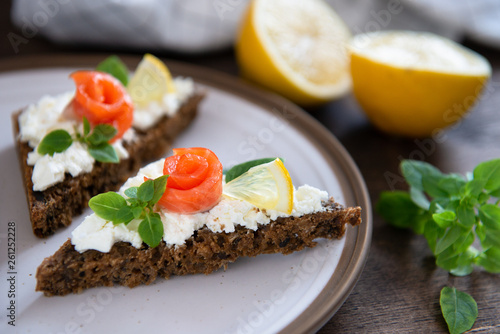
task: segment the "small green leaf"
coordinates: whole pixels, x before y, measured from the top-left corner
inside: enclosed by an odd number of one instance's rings
[[[416,217],[422,213],[422,209],[415,204],[408,193],[400,191],[395,191],[393,192],[382,192],[376,207],[377,212],[389,223],[397,227],[404,228],[409,228],[413,227]]]
[[[106,143],[110,140],[116,135],[117,131],[118,130],[111,125],[107,124],[97,124],[99,125],[95,126],[91,134],[86,138],[90,146],[98,146],[102,144]]]
[[[160,217],[156,212],[152,214],[147,214],[143,221],[140,224],[138,228],[139,235],[141,236],[142,240],[152,248],[158,246],[161,241],[163,237],[163,224]]]
[[[458,221],[461,225],[467,228],[471,228],[475,223],[475,213],[474,208],[468,205],[465,202],[461,201],[456,210]]]
[[[424,190],[423,186],[422,181],[423,176],[434,176],[439,177],[443,175],[438,169],[431,165],[427,163],[415,160],[403,160],[401,163],[400,168],[404,177],[409,185],[419,190]]]
[[[490,195],[496,198],[500,198],[500,188],[494,191],[490,192]]]
[[[433,253],[435,253],[435,249],[437,242],[437,240],[443,236],[445,231],[445,230],[440,228],[431,217],[426,222],[424,228],[423,234],[426,239],[428,243],[429,247]]]
[[[422,185],[426,193],[433,197],[448,197],[448,195],[447,191],[446,191],[440,187],[440,183],[443,179],[443,175],[423,175],[422,178]]]
[[[98,146],[93,147],[89,147],[88,150],[91,156],[97,161],[107,163],[118,163],[119,159],[115,150],[110,144],[105,143]]]
[[[84,137],[86,137],[90,132],[90,124],[87,118],[84,115],[83,120],[83,125]]]
[[[445,287],[441,290],[440,297],[440,304],[443,316],[448,326],[449,332],[452,334],[457,334],[462,333],[471,329],[475,322],[478,315],[478,309],[477,304],[473,298],[468,294],[460,291],[455,288]]]
[[[487,229],[498,230],[500,230],[500,209],[498,206],[491,204],[483,204],[479,209],[479,217]]]
[[[114,55],[110,56],[97,65],[96,70],[108,73],[112,75],[116,78],[126,87],[128,83],[128,70],[124,63],[116,56]]]
[[[484,189],[491,191],[497,191],[500,187],[500,159],[495,159],[489,161],[483,162],[476,166],[473,172],[474,179],[478,180],[482,180],[485,182]]]
[[[487,271],[491,273],[500,273],[500,247],[492,247],[480,255],[477,261],[477,264],[481,266]]]
[[[150,179],[141,184],[141,185],[138,189],[137,193],[137,197],[140,201],[147,202],[151,201],[153,199],[154,193],[154,181]]]
[[[462,229],[460,226],[456,225],[451,227],[445,232],[445,233],[443,237],[437,241],[435,252],[435,256],[439,254],[448,248],[460,237],[462,233]]]
[[[261,158],[263,159],[259,159],[245,162],[234,166],[227,171],[225,175],[225,182],[228,183],[239,176],[246,172],[251,168],[256,166],[274,161],[277,158]],[[283,162],[285,161],[281,158],[278,158]]]
[[[454,220],[455,222],[456,217],[455,213],[452,211],[442,211],[444,212],[432,214],[432,217],[439,227],[443,228],[443,229],[448,227],[453,224]]]
[[[137,195],[138,187],[129,187],[131,188],[127,188],[124,192],[124,194],[130,198],[137,198]]]
[[[141,218],[142,214],[143,214],[144,210],[142,207],[138,206],[134,206],[130,208],[135,219],[137,219]]]
[[[450,271],[456,268],[457,268],[459,255],[453,248],[454,247],[449,247],[436,256],[436,264],[440,267],[447,271]]]
[[[151,204],[155,204],[160,200],[166,189],[168,175],[163,175],[153,180],[154,186],[154,193],[152,199],[150,200]]]
[[[442,190],[446,192],[448,196],[453,197],[451,196],[458,197],[460,196],[461,189],[465,186],[466,182],[462,176],[458,174],[451,174],[447,175],[438,182],[438,187]]]
[[[120,223],[128,224],[134,217],[133,213],[130,206],[124,206],[120,208],[116,214],[116,216],[115,220],[113,220],[114,225],[116,225]]]
[[[414,203],[420,207],[425,210],[429,210],[430,204],[429,200],[428,200],[423,191],[420,190],[414,187],[410,187],[410,192],[411,198]]]
[[[469,181],[468,181],[465,186],[465,194],[467,195],[469,194],[475,197],[479,196],[483,191],[484,185],[485,185],[485,181],[480,179],[474,179]]]
[[[89,201],[89,207],[100,217],[108,221],[116,221],[118,212],[122,207],[127,206],[126,200],[120,195],[114,192],[106,192],[93,197]]]
[[[39,144],[37,149],[38,153],[43,154],[41,155],[48,154],[51,156],[55,153],[60,153],[64,151],[71,146],[73,140],[71,136],[67,131],[60,129],[49,132],[46,136],[45,136]]]

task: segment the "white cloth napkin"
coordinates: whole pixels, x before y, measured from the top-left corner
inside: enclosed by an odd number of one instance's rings
[[[164,50],[186,53],[196,53],[215,50],[230,46],[234,40],[238,24],[249,0],[105,0],[95,1],[61,0],[13,0],[12,20],[21,30],[24,38],[28,39],[38,34],[42,35],[54,42],[69,44],[91,44],[105,47],[138,49],[143,51]],[[327,0],[346,22],[354,34],[375,30],[402,29],[430,31],[456,39],[464,34],[493,46],[500,47],[500,1],[494,0]]]

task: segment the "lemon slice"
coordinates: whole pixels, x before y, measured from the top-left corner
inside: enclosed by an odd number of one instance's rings
[[[231,181],[224,186],[223,194],[227,196],[246,201],[262,209],[270,209],[290,214],[293,208],[293,185],[289,173],[280,159],[277,159],[271,162],[253,167],[246,172]]]
[[[127,89],[135,105],[139,107],[146,107],[150,102],[155,101],[160,102],[165,94],[175,92],[175,87],[170,72],[164,63],[156,57],[150,54],[146,54],[138,65],[136,70],[129,82]]]
[[[456,122],[471,108],[482,91],[486,82],[491,75],[491,67],[484,57],[450,40],[433,34],[404,31],[385,31],[354,36],[351,47],[351,71],[355,96],[372,123],[381,130],[392,134],[413,137],[424,137],[438,134],[440,130]]]
[[[253,0],[242,22],[236,45],[236,55],[241,72],[244,77],[276,92],[301,105],[312,105],[326,102],[345,94],[350,88],[349,62],[347,48],[351,35],[347,27],[330,6],[321,0]]]

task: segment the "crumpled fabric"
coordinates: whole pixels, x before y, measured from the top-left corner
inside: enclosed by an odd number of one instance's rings
[[[241,17],[247,6],[249,0],[111,0],[89,1],[67,0],[14,0],[11,15],[13,21],[21,30],[22,34],[17,41],[18,45],[38,34],[56,43],[66,44],[89,45],[119,49],[154,50],[184,53],[197,53],[218,50],[229,47],[233,44]],[[496,0],[443,0],[439,1],[421,0],[327,0],[348,25],[354,34],[378,30],[401,29],[430,31],[454,39],[459,39],[464,35],[500,48],[500,2]]]

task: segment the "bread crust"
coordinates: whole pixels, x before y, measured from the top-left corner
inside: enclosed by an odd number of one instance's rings
[[[27,154],[33,150],[28,144],[19,140],[19,116],[22,110],[13,114],[12,119],[14,137],[18,154],[33,232],[38,237],[46,237],[52,234],[59,228],[67,226],[71,223],[73,217],[82,213],[83,209],[87,207],[90,198],[100,193],[117,190],[128,178],[136,173],[138,169],[147,163],[158,159],[166,154],[176,136],[186,128],[196,116],[198,104],[204,98],[204,93],[196,93],[180,107],[177,113],[171,117],[164,116],[151,128],[146,131],[135,130],[138,138],[131,143],[124,142],[124,147],[129,151],[129,158],[120,160],[117,164],[96,162],[91,172],[82,174],[74,177],[67,173],[63,181],[43,191],[33,191],[32,175],[33,167],[27,164]]]
[[[47,296],[60,296],[72,293],[79,293],[88,288],[103,286],[123,285],[131,288],[141,284],[150,284],[160,277],[167,279],[172,275],[208,274],[222,267],[226,269],[228,264],[243,256],[253,257],[260,254],[282,253],[286,255],[307,247],[316,247],[316,238],[325,238],[329,239],[340,238],[345,234],[347,224],[355,226],[361,223],[361,207],[345,208],[331,200],[323,205],[327,207],[325,211],[305,215],[301,217],[290,217],[280,218],[265,225],[260,225],[256,231],[237,225],[235,231],[230,233],[215,233],[205,227],[195,232],[182,246],[167,246],[163,240],[157,248],[150,248],[144,243],[140,250],[125,242],[115,243],[107,254],[92,249],[79,254],[68,239],[55,254],[45,259],[38,268],[36,275],[37,283],[36,290],[41,291]]]

